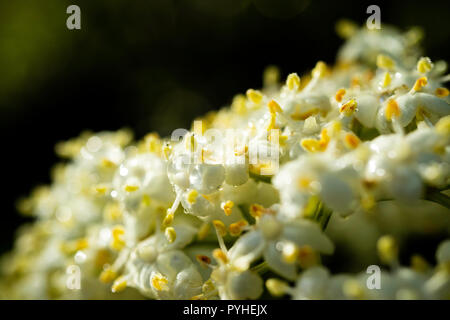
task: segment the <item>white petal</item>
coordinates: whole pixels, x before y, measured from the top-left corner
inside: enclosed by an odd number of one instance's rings
[[[339,178],[336,174],[330,173],[326,173],[322,175],[320,180],[321,186],[321,190],[320,194],[321,198],[326,205],[332,210],[342,214],[347,213],[351,210],[354,204],[356,197],[354,192],[348,183]]]
[[[295,280],[297,275],[296,268],[296,263],[286,263],[283,261],[282,252],[276,248],[277,242],[274,241],[269,243],[264,251],[264,258],[267,263],[271,269],[280,275],[290,280]]]
[[[251,262],[255,261],[256,259],[260,257],[263,249],[266,244],[261,234],[258,230],[254,230],[256,231],[251,231],[245,234],[238,239],[233,246],[229,251],[229,257],[232,262],[242,267],[249,266]]]
[[[330,275],[327,269],[321,266],[316,266],[318,267],[313,267],[303,272],[297,282],[295,289],[295,295],[292,297],[295,299],[322,299],[326,298],[328,283],[329,283]]]
[[[305,220],[300,221],[295,221],[284,227],[282,238],[289,240],[293,242],[299,246],[309,245],[314,249],[322,253],[331,254],[334,250],[334,246],[330,239],[323,233],[318,224]]]
[[[369,128],[373,128],[375,123],[376,116],[380,102],[375,96],[366,94],[368,95],[362,95],[357,97],[357,110],[355,116],[363,125]]]
[[[260,276],[250,271],[245,271],[243,272],[235,272],[229,275],[227,281],[227,289],[229,295],[231,299],[241,300],[246,299],[258,299],[263,291],[263,284],[262,280]]]

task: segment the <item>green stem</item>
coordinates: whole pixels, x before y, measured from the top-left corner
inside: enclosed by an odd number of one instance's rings
[[[256,222],[255,218],[251,216],[251,215],[249,211],[249,206],[247,205],[238,205],[238,206],[242,213],[245,220],[251,225],[255,224]]]
[[[325,231],[330,220],[332,213],[333,213],[331,209],[330,209],[325,206],[323,206],[320,219],[319,222],[321,226],[323,231]]]
[[[441,192],[442,191],[446,190],[448,188],[442,190],[434,188],[428,188],[423,199],[426,200],[437,203],[447,208],[448,209],[450,209],[450,197]],[[385,199],[381,199],[377,200],[377,202],[390,201],[395,201],[395,199],[391,198],[383,198]]]
[[[251,268],[251,272],[252,271],[261,275],[268,271],[269,271],[269,269],[268,265],[266,261],[265,261]]]
[[[251,171],[249,171],[249,174],[250,178],[254,179],[255,181],[259,182],[259,181],[267,183],[271,183],[272,176],[268,175],[261,175],[254,173]]]

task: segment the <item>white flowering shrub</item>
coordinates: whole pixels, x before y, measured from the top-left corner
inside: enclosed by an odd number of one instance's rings
[[[53,169],[53,184],[37,189],[19,204],[20,212],[35,217],[35,222],[20,229],[14,250],[3,257],[0,295],[7,299],[250,299],[282,297],[297,299],[450,299],[450,239],[450,219],[448,191],[450,172],[450,119],[449,90],[443,86],[449,79],[444,61],[433,62],[420,54],[417,29],[404,33],[385,25],[381,30],[358,29],[345,22],[338,30],[349,39],[339,52],[335,67],[319,61],[312,71],[300,76],[293,72],[281,83],[277,68],[268,68],[264,74],[264,88],[237,95],[230,106],[195,121],[191,131],[176,130],[171,137],[161,138],[155,132],[136,142],[128,131],[89,133],[57,145],[57,153],[68,160]],[[432,261],[412,252],[410,264],[400,260],[405,241],[413,234],[442,240]],[[367,267],[380,264],[379,275],[366,272]],[[342,268],[333,263],[335,255],[345,256]],[[79,286],[69,286],[77,278]]]

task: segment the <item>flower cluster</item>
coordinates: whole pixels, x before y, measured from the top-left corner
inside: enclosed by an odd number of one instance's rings
[[[340,51],[335,67],[319,61],[311,71],[301,76],[293,72],[281,83],[278,68],[270,67],[264,73],[264,87],[260,90],[251,89],[234,97],[231,106],[197,119],[190,130],[176,130],[172,136],[164,139],[153,132],[136,142],[129,131],[84,133],[79,137],[56,145],[56,152],[67,161],[54,167],[52,185],[37,188],[30,197],[20,201],[18,207],[23,214],[35,217],[35,222],[20,228],[14,250],[2,257],[0,295],[5,298],[47,299],[254,299],[288,295],[294,299],[450,299],[450,223],[448,189],[450,178],[450,97],[444,83],[449,80],[444,60],[433,63],[428,57],[421,57],[418,43],[421,33],[415,29],[402,33],[389,25],[377,30],[358,29],[346,22],[338,24],[338,32],[349,38]],[[408,265],[401,260],[401,250],[413,235],[440,240],[435,262],[414,252]],[[370,288],[367,266],[383,265],[377,288]],[[336,255],[347,262],[337,263]]]

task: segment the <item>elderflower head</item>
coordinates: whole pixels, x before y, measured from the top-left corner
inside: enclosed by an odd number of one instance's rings
[[[39,187],[18,203],[19,212],[37,219],[33,224],[21,228],[13,250],[0,260],[0,295],[8,298],[47,299],[257,299],[268,294],[278,297],[288,294],[292,299],[449,299],[449,240],[443,241],[436,251],[436,267],[417,254],[412,256],[410,266],[400,265],[399,255],[411,235],[447,237],[450,229],[448,187],[450,180],[450,101],[445,61],[434,61],[423,55],[418,45],[421,35],[419,28],[403,33],[388,25],[378,30],[360,29],[349,21],[338,23],[337,32],[348,40],[339,51],[335,67],[320,60],[305,74],[290,73],[281,83],[279,70],[272,66],[264,74],[264,88],[249,89],[233,98],[230,106],[210,113],[194,121],[190,130],[178,129],[167,139],[152,133],[135,142],[129,131],[82,133],[79,137],[57,144],[56,152],[68,161],[53,168],[51,185]],[[384,264],[376,281],[367,272],[334,274],[329,262],[333,263],[335,247],[340,255],[352,259],[345,265],[350,272],[378,262]],[[381,288],[374,290],[368,288],[379,283]]]

